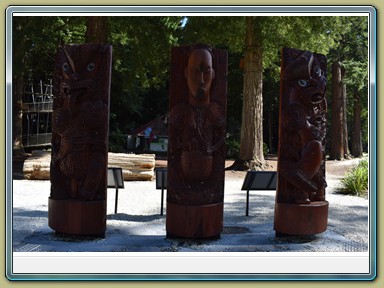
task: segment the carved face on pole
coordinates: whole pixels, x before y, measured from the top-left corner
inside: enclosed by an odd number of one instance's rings
[[[189,91],[189,101],[191,105],[204,105],[209,103],[209,92],[211,85],[212,81],[215,77],[215,73],[212,67],[212,55],[208,50],[204,49],[194,49],[191,53],[188,59],[188,65],[185,70],[185,76],[187,80]]]
[[[283,79],[288,81],[288,84],[291,88],[289,93],[290,101],[294,102],[298,101],[304,105],[310,107],[321,104],[325,100],[326,78],[320,67],[320,64],[311,52],[304,52],[302,55],[288,65],[284,70]]]

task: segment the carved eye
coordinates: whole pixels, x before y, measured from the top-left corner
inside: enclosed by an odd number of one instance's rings
[[[319,66],[316,66],[314,70],[315,73],[320,76],[321,74],[321,70]]]
[[[88,72],[89,71],[93,71],[95,68],[95,64],[93,63],[89,63],[87,67]]]
[[[301,80],[298,81],[298,84],[302,87],[306,87],[308,85],[308,81],[306,80],[301,79]]]
[[[63,71],[67,72],[68,70],[69,72],[69,64],[68,63],[64,63],[63,65],[62,63],[62,67]]]

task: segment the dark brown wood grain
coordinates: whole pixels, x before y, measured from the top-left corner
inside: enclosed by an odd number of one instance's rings
[[[76,218],[84,224],[84,217],[89,217],[91,222],[100,223],[105,222],[106,209],[89,209],[90,204],[100,206],[99,202],[105,202],[106,196],[108,144],[109,108],[112,47],[108,45],[103,45],[89,43],[80,45],[65,45],[58,50],[54,74],[54,92],[52,124],[52,146],[50,172],[51,182],[51,190],[50,201],[55,205],[50,205],[50,209],[57,209],[57,211],[50,211],[49,216],[63,219],[50,219],[51,228],[56,229],[56,224],[68,221],[67,225],[60,225],[60,227],[77,227]],[[86,211],[90,211],[88,216],[83,212],[81,203],[84,203]],[[81,225],[86,233],[95,234],[88,229]],[[64,213],[65,209],[69,209],[71,214]],[[60,208],[61,202],[66,208]],[[97,227],[96,234],[100,234]],[[71,233],[72,229],[66,232]],[[106,229],[104,224],[102,229]]]
[[[282,51],[279,131],[278,174],[278,185],[276,195],[275,218],[274,226],[277,233],[297,235],[314,234],[322,232],[326,230],[328,203],[325,199],[325,189],[327,185],[325,177],[325,145],[326,123],[327,101],[325,97],[326,83],[326,59],[324,55],[284,47]]]
[[[179,47],[172,49],[171,70],[171,77],[169,95],[170,118],[169,123],[168,176],[168,183],[167,202],[172,205],[167,206],[167,233],[184,237],[196,237],[201,238],[214,236],[209,231],[217,233],[220,229],[210,229],[209,225],[216,225],[223,221],[210,221],[208,215],[205,219],[206,223],[202,226],[207,228],[202,230],[194,225],[196,216],[185,212],[180,217],[180,209],[191,211],[188,206],[201,207],[202,211],[206,211],[206,205],[218,205],[222,207],[224,196],[224,182],[226,118],[227,70],[227,51],[215,49],[203,46]],[[206,86],[204,92],[198,93],[198,85]],[[195,77],[204,77],[204,83],[199,84]],[[189,232],[185,234],[185,224]],[[198,228],[199,233],[192,232]]]
[[[285,48],[283,52],[281,79],[280,112],[278,169],[279,175],[277,201],[285,203],[309,203],[316,200],[324,200],[324,193],[326,185],[325,176],[325,143],[327,102],[325,97],[326,81],[326,61],[325,56],[304,51]]]

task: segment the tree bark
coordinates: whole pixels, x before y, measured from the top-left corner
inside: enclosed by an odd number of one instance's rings
[[[263,109],[262,88],[263,80],[262,76],[263,71],[262,62],[262,17],[246,17],[246,28],[244,72],[243,100],[241,133],[239,157],[229,169],[238,170],[263,170],[266,164],[263,153]]]
[[[332,65],[332,124],[331,131],[332,129],[331,138],[331,142],[330,159],[336,160],[340,160],[344,158],[345,151],[344,150],[344,117],[343,106],[344,106],[342,86],[341,81],[342,79],[341,66],[340,62],[334,62]]]
[[[274,152],[273,148],[273,144],[272,142],[273,138],[272,131],[272,125],[273,121],[272,112],[271,110],[268,110],[268,142],[269,153],[273,153]]]
[[[348,133],[347,116],[347,98],[346,85],[343,80],[345,77],[345,68],[341,66],[341,83],[342,103],[343,123],[342,122],[343,136],[343,142],[344,158],[348,158],[350,154],[349,149]]]
[[[12,81],[12,111],[13,115],[12,120],[12,134],[13,156],[24,156],[25,154],[24,147],[22,141],[22,102],[24,90],[24,73],[25,55],[20,51],[25,51],[25,38],[21,36],[19,42],[13,46],[13,53],[14,73]],[[21,21],[19,24],[15,24],[16,26],[15,28],[18,32],[23,31],[23,26]],[[16,69],[17,66],[20,69]]]
[[[361,99],[358,93],[356,92],[355,91],[354,100],[354,105],[353,124],[352,143],[351,148],[351,152],[352,156],[357,157],[361,157],[363,152],[362,144],[361,125],[361,112],[362,108],[361,103]]]
[[[102,44],[106,44],[107,42],[107,34],[108,30],[107,25],[107,17],[99,16],[91,16],[87,18],[87,20],[86,41],[87,43],[92,42]]]
[[[23,145],[22,140],[22,99],[24,89],[23,88],[24,84],[23,77],[22,75],[13,77],[13,120],[12,118],[13,124],[12,130],[13,146],[13,156],[21,156],[25,154]]]

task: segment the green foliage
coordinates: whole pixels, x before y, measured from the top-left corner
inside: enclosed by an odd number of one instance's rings
[[[228,49],[232,52],[243,52],[244,47],[245,29],[245,17],[221,16],[193,16],[191,17],[187,17],[187,22],[182,32],[182,36],[180,40],[181,45],[190,45],[196,43],[204,43],[212,45],[219,48],[224,48]]]
[[[29,16],[31,17],[14,17],[13,30],[14,58],[13,67],[15,76],[23,75],[27,78],[38,80],[52,78],[53,74],[53,67],[57,50],[61,43],[80,43],[84,41],[84,36],[86,28],[84,23],[85,17],[55,17],[51,16],[43,17]]]
[[[268,154],[269,152],[269,150],[268,145],[265,143],[263,143],[263,154],[265,158]]]
[[[362,106],[361,120],[362,140],[363,147],[368,147],[368,91],[369,87],[368,78],[369,73],[368,68],[368,18],[360,16],[352,16],[350,17],[340,17],[341,26],[345,28],[341,31],[338,45],[329,51],[327,56],[329,65],[339,60],[345,70],[345,76],[342,81],[346,84],[347,104],[347,118],[349,138],[352,132],[354,98],[360,98]],[[327,89],[327,98],[331,100],[332,94],[332,89]],[[331,83],[331,73],[328,73],[328,83]],[[331,127],[333,119],[329,118],[328,123]],[[329,108],[332,109],[331,102],[329,100]]]
[[[109,137],[109,151],[111,152],[118,153],[122,153],[126,152],[125,150],[127,147],[127,135],[122,133],[122,131],[117,128],[111,131]]]
[[[116,60],[114,63],[114,70],[125,75],[127,84],[132,91],[136,86],[140,89],[157,88],[163,87],[169,68],[169,58],[171,47],[176,45],[178,39],[177,32],[180,22],[181,17],[109,17],[110,36],[109,40],[114,48],[114,53]]]
[[[227,158],[232,159],[237,159],[239,155],[240,147],[240,143],[237,139],[230,137],[226,139],[226,146],[227,154]]]
[[[152,119],[167,112],[168,108],[167,88],[169,77],[171,47],[203,42],[219,48],[227,48],[229,53],[228,66],[228,129],[234,143],[229,145],[235,147],[240,138],[240,129],[242,110],[243,84],[243,70],[238,66],[245,53],[245,17],[241,16],[139,16],[121,17],[108,17],[108,41],[113,47],[113,60],[110,109],[111,113],[110,133],[123,134]],[[347,69],[347,84],[348,94],[356,92],[365,100],[367,94],[367,22],[365,17],[329,17],[307,16],[302,17],[284,16],[263,16],[263,29],[261,34],[263,53],[264,84],[263,89],[264,112],[272,111],[274,115],[278,115],[278,105],[280,62],[280,49],[285,46],[326,54],[330,62],[343,56],[342,63]],[[53,16],[33,17],[13,17],[13,72],[15,76],[24,75],[26,79],[37,80],[52,78],[55,56],[58,46],[62,43],[81,43],[85,42],[86,17]],[[363,108],[363,137],[368,138],[367,123],[368,106]],[[121,142],[111,139],[111,145],[126,147]],[[278,118],[273,117],[275,133]],[[351,101],[348,106],[353,106]]]
[[[342,186],[339,192],[343,194],[354,195],[365,197],[368,193],[368,176],[369,172],[368,167],[368,159],[362,159],[357,166],[348,171],[342,180],[341,179]]]
[[[113,66],[111,90],[111,110],[116,114],[116,118],[111,120],[111,129],[115,130],[120,129],[123,133],[127,133],[157,116],[167,112],[167,105],[157,105],[165,99],[167,102],[166,88],[170,63],[170,55],[171,47],[177,45],[179,31],[182,17],[109,17],[109,24],[110,31],[109,36],[109,41],[113,47]],[[158,101],[156,95],[161,95],[163,98]],[[157,111],[152,110],[157,107]],[[151,105],[147,105],[148,101]]]
[[[240,62],[242,58],[242,53],[237,53],[229,52],[228,59],[228,72],[227,95],[227,131],[234,137],[239,140],[240,138],[240,132],[239,128],[241,124],[242,111],[243,87],[244,76],[243,74],[244,70],[240,68]]]
[[[280,56],[280,52],[283,47],[290,47],[303,50],[307,50],[318,53],[325,54],[332,48],[336,46],[340,38],[340,34],[343,29],[340,17],[310,16],[304,16],[300,17],[292,16],[274,16],[265,18],[263,33],[263,63],[264,69],[269,68],[274,68],[276,78],[279,77]]]
[[[290,47],[325,54],[332,48],[337,46],[339,40],[344,29],[341,17],[309,16],[296,17],[296,16],[261,16],[263,24],[262,35],[257,35],[258,38],[262,38],[263,54],[263,65],[264,69],[274,69],[273,77],[279,78],[280,54],[280,50],[284,47]],[[235,53],[245,53],[245,17],[239,16],[233,17],[223,16],[207,17],[197,16],[187,17],[188,21],[183,30],[183,35],[181,38],[181,44],[186,45],[198,42],[203,42],[220,47],[224,47]]]

